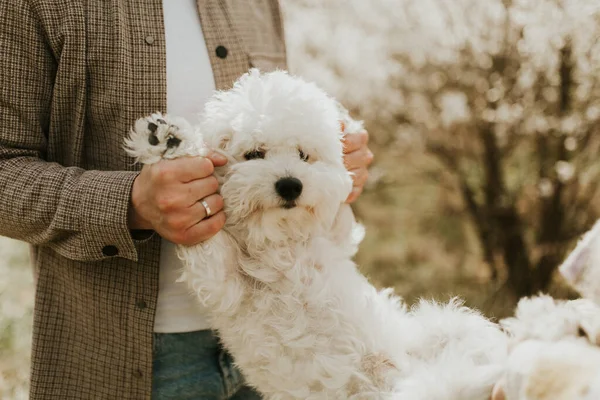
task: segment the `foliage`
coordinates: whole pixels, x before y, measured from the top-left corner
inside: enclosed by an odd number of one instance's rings
[[[288,33],[293,51],[292,64],[297,72],[320,83],[367,120],[379,144],[397,148],[400,154],[422,152],[436,158],[441,168],[423,171],[461,197],[464,214],[475,230],[482,255],[493,279],[503,279],[516,298],[549,288],[555,270],[573,240],[589,228],[598,215],[598,200],[600,135],[597,128],[600,117],[600,4],[591,0],[422,0],[335,1],[288,0],[285,7],[289,17]]]

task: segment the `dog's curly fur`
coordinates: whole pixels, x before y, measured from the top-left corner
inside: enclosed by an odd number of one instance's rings
[[[502,326],[510,338],[510,353],[503,378],[496,389],[497,395],[493,399],[518,400],[590,400],[600,398],[600,320],[600,306],[588,299],[568,301],[555,300],[549,296],[540,296],[522,299],[519,303],[514,317],[501,321]]]
[[[496,388],[494,399],[511,400],[594,400],[600,397],[600,221],[582,239],[560,268],[561,275],[583,295],[583,299],[568,301],[555,300],[549,296],[540,295],[535,297],[522,299],[519,303],[514,317],[501,321],[502,326],[510,338],[510,353],[503,378]]]
[[[520,300],[514,317],[501,321],[501,325],[509,336],[509,356],[504,376],[495,389],[494,400],[594,400],[600,397],[600,221],[585,235],[559,269],[564,278],[582,294],[583,298],[571,301],[556,300],[548,296],[541,295]]]
[[[349,208],[344,202],[351,190],[352,180],[343,163],[340,119],[348,130],[360,130],[360,124],[350,119],[343,108],[316,86],[281,71],[265,74],[252,70],[236,82],[232,90],[217,93],[207,104],[200,124],[195,128],[170,116],[157,114],[137,121],[127,142],[129,153],[142,163],[154,163],[162,158],[206,154],[206,147],[226,155],[229,160],[227,166],[216,169],[227,217],[226,227],[213,238],[196,246],[178,248],[185,265],[182,278],[209,311],[210,322],[250,383],[269,399],[368,399],[387,398],[413,400],[487,400],[501,369],[506,353],[506,337],[495,325],[455,300],[443,305],[424,301],[410,310],[388,290],[378,291],[357,270],[352,258],[363,235]],[[301,194],[296,198],[279,194],[276,183],[286,177],[301,182]],[[169,148],[168,140],[174,137],[181,142]]]
[[[561,275],[584,297],[592,300],[600,305],[600,221],[597,221],[591,230],[585,234],[576,247],[570,254],[565,261],[559,268]]]

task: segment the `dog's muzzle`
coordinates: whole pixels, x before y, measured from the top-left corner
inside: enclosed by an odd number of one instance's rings
[[[285,201],[284,208],[291,208],[295,206],[295,202],[301,194],[303,187],[302,183],[299,179],[292,177],[280,178],[275,184],[276,191],[281,198]]]

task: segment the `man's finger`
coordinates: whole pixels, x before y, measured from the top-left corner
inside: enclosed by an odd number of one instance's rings
[[[353,186],[364,186],[367,180],[369,175],[368,170],[367,168],[360,168],[358,169],[354,169],[349,172],[352,174],[353,184]]]
[[[207,156],[212,162],[215,167],[220,167],[226,165],[228,161],[226,157],[223,155],[213,151]]]
[[[186,192],[185,198],[186,206],[191,206],[202,199],[217,192],[219,188],[218,182],[216,178],[212,175],[207,177],[195,180],[187,183],[183,185]]]
[[[226,219],[223,211],[221,211],[208,218],[202,220],[187,230],[184,238],[182,239],[180,244],[188,245],[194,245],[209,239],[219,232],[223,228]]]
[[[222,210],[224,205],[222,197],[218,194],[212,194],[202,199],[208,206],[210,213],[207,217],[207,211],[205,207],[200,200],[198,201],[188,208],[186,212],[194,219],[194,225],[206,218],[212,216],[216,214]]]
[[[354,187],[351,192],[346,201],[346,203],[350,204],[357,200],[363,190],[363,187]]]
[[[214,165],[210,158],[203,157],[184,157],[176,159],[159,161],[165,164],[160,167],[163,169],[163,173],[167,174],[180,182],[187,183],[199,179],[205,178],[213,174],[214,170]]]
[[[347,169],[351,171],[351,170],[368,167],[371,163],[373,159],[373,155],[371,151],[366,147],[362,147],[357,150],[347,154],[344,157],[344,163]]]
[[[492,395],[491,400],[504,400],[506,399],[506,395],[505,394],[501,383],[499,383],[495,385]]]
[[[359,133],[354,133],[345,135],[343,139],[343,150],[345,154],[353,152],[365,146],[368,142],[369,137],[367,131],[364,131]]]

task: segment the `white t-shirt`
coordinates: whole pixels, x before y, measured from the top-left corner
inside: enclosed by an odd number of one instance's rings
[[[205,103],[216,89],[212,69],[201,26],[196,0],[163,0],[163,6],[166,43],[167,94],[167,113],[183,117],[193,124],[197,122],[199,114]],[[180,275],[182,264],[176,254],[176,246],[163,238],[161,248],[158,300],[155,320],[154,331],[164,333],[187,332],[209,328],[203,309],[189,291],[185,283],[176,282]]]

